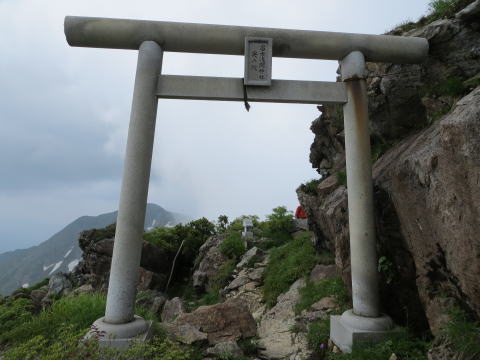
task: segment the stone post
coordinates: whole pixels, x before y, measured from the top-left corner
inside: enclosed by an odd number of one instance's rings
[[[344,106],[344,122],[349,221],[353,309],[347,311],[340,317],[331,317],[331,337],[335,344],[345,351],[351,351],[351,346],[356,339],[365,339],[378,338],[384,335],[386,330],[390,329],[393,325],[390,318],[380,313],[376,246],[373,201],[372,169],[369,132],[368,109],[368,100],[366,91],[365,70],[365,61],[362,52],[355,51],[346,56],[340,63],[342,80],[346,83],[347,93],[347,102]]]
[[[147,322],[134,314],[136,290],[142,247],[142,239],[147,199],[158,100],[156,96],[157,83],[161,71],[163,52],[161,47],[153,41],[144,41],[139,49],[128,137],[116,230],[110,275],[105,316],[94,323],[96,327],[106,332],[107,337],[113,336],[117,339],[127,339],[146,332],[148,327]]]

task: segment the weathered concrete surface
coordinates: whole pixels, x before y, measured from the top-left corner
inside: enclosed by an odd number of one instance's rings
[[[397,63],[414,63],[422,61],[428,55],[428,44],[424,39],[358,34],[249,27],[171,22],[102,18],[66,16],[64,25],[67,42],[72,46],[130,49],[138,49],[142,41],[154,41],[163,46],[165,51],[221,54],[230,55],[244,55],[245,36],[273,38],[273,56],[284,57],[339,60],[352,51],[358,50],[363,52],[369,61],[381,61]]]
[[[125,324],[133,320],[134,316],[135,297],[138,278],[137,274],[141,261],[142,243],[152,155],[158,101],[155,94],[159,75],[161,71],[163,55],[163,49],[156,43],[152,41],[144,41],[139,47],[136,73],[123,173],[111,267],[107,297],[105,316],[105,321],[114,324]]]
[[[431,329],[435,334],[445,320],[448,307],[455,302],[480,318],[480,286],[478,280],[480,273],[480,244],[477,237],[480,232],[480,193],[479,189],[480,169],[480,86],[458,102],[453,111],[428,128],[406,139],[386,153],[374,166],[374,189],[376,216],[376,230],[380,253],[384,265],[380,273],[382,279],[381,296],[386,311],[399,324],[407,323],[418,330]],[[345,186],[329,187],[329,191],[320,191],[318,196],[298,192],[300,201],[310,215],[316,226],[318,241],[328,248],[336,248],[336,263],[347,285],[349,285],[349,261],[346,195]]]

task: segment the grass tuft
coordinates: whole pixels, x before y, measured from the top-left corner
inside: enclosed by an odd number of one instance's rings
[[[264,299],[268,307],[275,305],[277,297],[288,290],[291,285],[298,279],[308,274],[316,263],[317,257],[311,241],[311,234],[306,232],[301,235],[296,237],[290,242],[280,247],[273,249],[270,255],[269,262],[264,273]]]

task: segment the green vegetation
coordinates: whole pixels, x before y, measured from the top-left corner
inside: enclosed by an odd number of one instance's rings
[[[292,240],[292,234],[295,230],[295,226],[293,217],[284,206],[280,206],[273,209],[271,214],[267,216],[266,221],[258,224],[258,226],[261,230],[261,236],[271,239],[258,244],[258,246],[264,249],[268,249],[280,246]]]
[[[68,321],[69,333],[76,333],[89,327],[93,322],[104,314],[105,306],[105,296],[96,294],[85,294],[74,297],[65,297],[53,303],[52,307],[35,316],[26,314],[29,308],[29,300],[23,299],[16,300],[13,308],[6,304],[2,305],[0,312],[4,313],[4,308],[7,312],[14,309],[21,319],[13,319],[6,323],[15,325],[6,329],[2,329],[0,338],[2,343],[7,343],[10,345],[23,343],[37,336],[41,335],[47,343],[51,343],[60,337],[60,332],[65,331],[65,321]]]
[[[382,342],[374,343],[364,343],[354,346],[351,354],[343,353],[333,353],[329,354],[329,360],[383,360],[388,359],[394,353],[399,359],[418,360],[427,360],[427,352],[430,345],[427,341],[409,336],[407,332],[403,331]]]
[[[259,256],[255,254],[255,255],[252,256],[245,265],[244,267],[247,268],[253,268],[255,264],[261,260]]]
[[[194,290],[190,287],[186,288],[183,294],[183,297],[186,301],[188,311],[193,311],[200,306],[217,304],[222,301],[221,291],[228,283],[230,279],[232,273],[237,263],[237,259],[229,259],[219,268],[217,273],[210,285],[210,290],[202,295],[196,294]]]
[[[343,170],[339,170],[336,172],[336,176],[338,184],[346,186],[347,184],[347,178],[346,171],[344,168]]]
[[[317,188],[321,181],[320,179],[313,179],[301,185],[300,186],[300,190],[303,192],[307,194],[316,196],[317,194]]]
[[[12,301],[4,300],[0,307],[0,345],[6,343],[10,338],[10,332],[16,330],[14,329],[20,326],[31,321],[32,317],[33,306],[31,301],[27,299],[20,298]]]
[[[395,268],[395,267],[392,261],[385,256],[380,256],[378,260],[378,272],[382,275],[385,280],[387,284],[390,284],[394,279],[396,275]]]
[[[255,356],[255,358],[258,353],[258,346],[259,348],[258,342],[258,338],[254,337],[256,338],[242,339],[238,340],[237,342],[239,346],[242,350],[245,355],[251,357]]]
[[[223,254],[232,259],[239,260],[241,256],[245,253],[246,250],[244,242],[241,237],[241,233],[237,231],[230,231],[226,236],[223,241],[220,247],[220,250]]]
[[[456,13],[475,0],[434,0],[429,3],[429,9],[430,13],[427,17],[425,22],[430,23],[436,20],[444,18],[450,18],[454,17]]]
[[[323,320],[319,319],[321,320],[317,320],[309,325],[307,335],[307,339],[309,346],[313,349],[318,349],[322,347],[322,343],[325,348],[327,343],[330,336],[329,320],[327,319]]]
[[[350,303],[350,297],[340,276],[335,278],[329,278],[323,279],[317,282],[307,281],[306,286],[300,290],[300,301],[296,304],[295,309],[296,314],[300,314],[304,310],[310,308],[315,303],[325,297],[330,296],[334,296],[339,307],[338,311],[341,313],[349,307]]]
[[[465,87],[461,78],[457,77],[450,77],[440,82],[436,87],[436,92],[438,95],[442,95],[454,97],[462,95],[465,91]]]
[[[461,10],[471,3],[476,0],[433,0],[429,2],[429,13],[425,16],[421,17],[416,23],[410,20],[407,20],[401,23],[394,28],[394,34],[398,34],[409,31],[418,27],[426,25],[431,23],[437,20],[447,18],[453,18],[457,12]]]
[[[463,84],[466,89],[473,89],[478,86],[480,85],[480,73],[477,73],[476,75],[466,80],[465,80]]]
[[[222,233],[226,231],[229,221],[228,222],[228,217],[225,215],[220,215],[218,218],[216,226],[216,232],[218,233]]]
[[[311,240],[311,233],[305,232],[288,243],[280,247],[273,249],[270,254],[270,259],[264,273],[264,299],[268,307],[275,305],[277,297],[288,290],[291,285],[298,279],[308,274],[316,263],[317,259]]]
[[[200,218],[185,225],[179,224],[172,228],[157,228],[150,232],[144,233],[144,239],[162,249],[166,252],[171,264],[182,242],[184,242],[179,256],[177,260],[174,275],[174,281],[179,281],[189,274],[190,269],[198,253],[199,248],[211,235],[215,234],[215,224],[204,218]]]
[[[12,293],[12,296],[15,295],[22,293],[27,295],[29,296],[32,291],[35,290],[36,290],[44,286],[48,285],[49,281],[49,278],[45,278],[39,282],[29,287],[24,288],[20,288],[16,290]]]
[[[469,360],[478,359],[480,356],[480,322],[473,321],[469,320],[465,312],[456,307],[449,311],[450,320],[443,329],[443,332],[446,336],[453,347],[453,349],[462,355],[461,359]]]
[[[31,301],[26,299],[6,300],[0,306],[0,351],[3,351],[4,360],[50,360],[73,359],[135,359],[139,358],[150,359],[186,360],[194,358],[192,352],[158,334],[149,342],[136,344],[126,351],[122,352],[112,349],[99,347],[98,343],[94,339],[87,341],[80,341],[85,335],[93,322],[104,314],[105,304],[105,296],[97,294],[82,294],[77,296],[66,296],[53,303],[52,307],[35,316],[30,312],[32,308]],[[136,312],[150,319],[155,320],[155,316],[144,309],[138,308]]]
[[[410,20],[406,20],[394,27],[397,29],[401,32],[407,32],[416,28],[417,26],[418,25],[414,22]]]

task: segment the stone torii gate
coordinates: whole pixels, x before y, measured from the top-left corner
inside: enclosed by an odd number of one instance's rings
[[[344,118],[350,240],[353,308],[340,316],[331,316],[331,339],[344,351],[350,351],[354,341],[382,337],[393,327],[392,319],[380,312],[372,186],[371,161],[365,70],[365,61],[397,63],[419,63],[428,56],[428,41],[422,38],[247,27],[69,16],[65,17],[65,33],[68,43],[73,46],[138,50],[138,59],[114,246],[105,316],[95,322],[95,326],[117,341],[125,343],[135,337],[147,336],[150,324],[134,314],[134,309],[152,154],[158,98],[244,101],[248,92],[248,101],[310,104],[333,103],[343,104]],[[342,82],[268,80],[264,81],[263,75],[256,79],[263,86],[247,81],[248,70],[244,79],[209,77],[161,75],[163,51],[239,55],[244,55],[249,39],[265,39],[271,55],[279,57],[336,60],[340,61]]]

